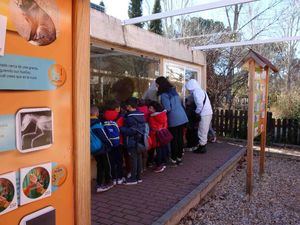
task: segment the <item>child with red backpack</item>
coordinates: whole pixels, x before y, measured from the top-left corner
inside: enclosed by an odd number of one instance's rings
[[[149,119],[150,132],[150,136],[152,144],[152,147],[156,149],[156,167],[153,172],[163,172],[166,168],[165,164],[167,160],[168,150],[168,145],[169,143],[172,139],[173,138],[171,134],[168,130],[167,112],[160,103],[154,101],[150,103],[149,104],[149,110],[151,113]]]
[[[123,161],[122,148],[123,142],[122,137],[120,133],[120,127],[122,127],[124,123],[124,118],[120,113],[120,104],[115,100],[110,100],[112,101],[107,101],[105,105],[105,110],[103,114],[103,118],[104,120],[103,124],[105,132],[110,140],[112,144],[112,148],[110,152],[109,151],[109,156],[111,167],[111,173],[114,185],[115,184],[122,184],[124,180],[123,175]]]

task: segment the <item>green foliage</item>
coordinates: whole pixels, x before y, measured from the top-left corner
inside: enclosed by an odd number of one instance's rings
[[[155,21],[151,21],[150,24],[149,30],[153,32],[161,35],[163,34],[162,25],[162,21],[160,20],[153,20]],[[160,0],[155,0],[153,11],[153,14],[158,13],[162,12],[161,11],[161,7]]]
[[[106,11],[105,5],[103,1],[102,0],[99,4],[101,8],[101,12],[105,13]]]
[[[300,119],[300,89],[299,87],[294,89],[286,92],[283,92],[278,95],[277,100],[271,109],[274,114],[276,118],[296,119]]]
[[[133,18],[142,16],[142,1],[144,0],[131,0],[129,4],[128,13],[129,18]],[[144,24],[142,23],[137,23],[139,24],[134,24],[137,26],[141,28],[142,28]]]

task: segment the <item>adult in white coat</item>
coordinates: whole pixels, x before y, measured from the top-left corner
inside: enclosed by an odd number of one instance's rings
[[[198,130],[199,144],[198,148],[193,152],[196,153],[205,153],[206,151],[207,138],[210,124],[211,122],[213,113],[210,101],[208,96],[206,92],[200,86],[196,79],[192,79],[187,82],[185,86],[188,91],[190,91],[193,96],[195,104],[196,104],[196,108],[195,112],[200,116],[201,120],[200,119]]]

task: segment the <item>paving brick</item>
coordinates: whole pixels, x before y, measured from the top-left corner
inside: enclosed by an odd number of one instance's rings
[[[112,222],[115,222],[120,224],[124,224],[124,225],[128,224],[129,220],[119,217],[113,217],[111,218]]]
[[[112,225],[113,223],[113,221],[106,219],[102,218],[98,220],[97,219],[97,223],[100,225]]]
[[[197,155],[189,152],[184,155],[184,165],[176,168],[172,168],[168,167],[163,173],[157,174],[149,170],[142,174],[143,183],[132,186],[118,185],[109,191],[99,194],[92,192],[92,217],[93,225],[110,225],[114,224],[123,225],[147,225],[151,224],[159,218],[183,198],[191,192],[207,178],[236,154],[241,148],[224,143],[219,143],[208,145],[208,150],[207,154],[201,155]]]

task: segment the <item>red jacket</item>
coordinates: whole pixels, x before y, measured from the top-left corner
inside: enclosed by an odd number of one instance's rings
[[[165,109],[164,111],[160,112],[156,112],[151,114],[149,118],[150,136],[152,144],[152,146],[150,147],[154,148],[159,147],[157,140],[156,132],[161,129],[166,128],[168,128],[167,113]]]
[[[137,110],[143,113],[144,113],[145,121],[148,122],[149,121],[149,117],[151,112],[149,110],[147,106],[141,106],[137,107]]]
[[[124,126],[124,118],[121,114],[120,116],[119,113],[115,110],[105,110],[103,116],[104,120],[106,120],[115,121],[120,129],[122,127]],[[123,137],[124,136],[120,135],[120,143],[123,144]]]

